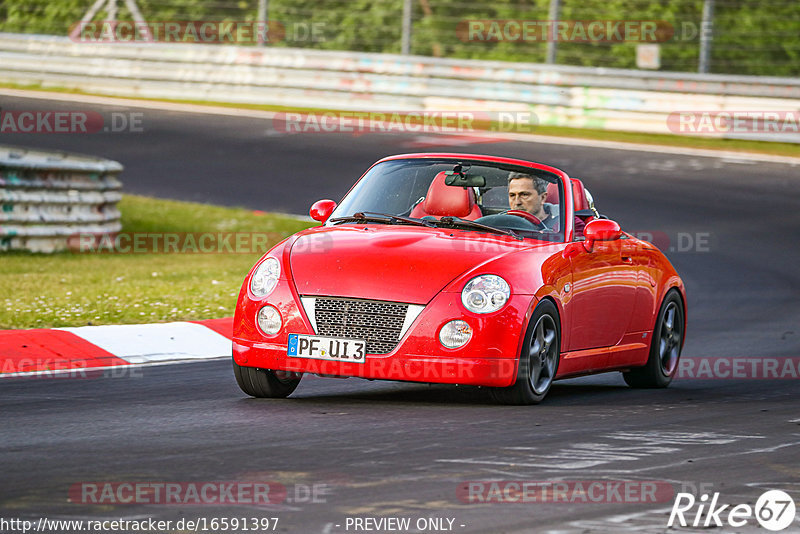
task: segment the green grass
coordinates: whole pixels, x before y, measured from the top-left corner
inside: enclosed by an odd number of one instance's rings
[[[800,157],[800,147],[793,143],[782,143],[680,135],[656,134],[540,125],[523,132],[549,136],[610,141],[689,148],[693,148],[794,157]],[[143,98],[136,97],[137,100],[145,100],[231,108],[281,112],[335,112],[341,110],[234,103],[207,101]],[[0,83],[0,87],[19,89],[39,90],[73,94],[82,94],[115,98],[112,96],[85,92],[78,90],[63,88],[43,87],[37,84],[18,84]],[[486,122],[482,124],[476,120],[475,127],[496,131],[500,130],[496,123]]]
[[[249,246],[243,253],[157,253],[63,252],[50,255],[16,252],[0,253],[0,329],[19,328],[36,328],[209,319],[232,316],[243,278],[262,253]],[[249,210],[124,195],[119,207],[122,213],[123,233],[207,233],[214,235],[235,231],[241,235],[264,234],[267,249],[285,237],[313,224],[292,217],[272,214],[255,214]]]

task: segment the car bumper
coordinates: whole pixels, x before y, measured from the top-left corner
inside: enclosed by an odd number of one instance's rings
[[[503,309],[492,314],[479,315],[465,311],[460,301],[460,293],[440,293],[429,303],[403,336],[396,347],[388,354],[367,354],[365,363],[343,362],[293,357],[287,354],[288,337],[290,333],[315,335],[296,294],[285,285],[263,301],[251,301],[246,294],[241,295],[234,322],[233,357],[237,364],[244,366],[330,376],[405,381],[506,387],[515,381],[521,339],[533,298],[525,295],[514,295]],[[473,329],[473,336],[466,345],[457,349],[447,349],[438,342],[439,331],[444,324],[455,319],[465,320]],[[277,307],[284,320],[282,329],[274,336],[266,336],[254,325],[258,309],[267,303]]]
[[[245,366],[337,377],[357,377],[369,379],[493,386],[507,386],[511,383],[516,371],[516,362],[511,359],[495,359],[460,357],[431,357],[426,355],[396,354],[390,356],[378,355],[367,355],[367,361],[363,364],[290,357],[286,356],[286,346],[266,346],[262,344],[250,345],[234,341],[233,346],[234,360],[240,365]]]

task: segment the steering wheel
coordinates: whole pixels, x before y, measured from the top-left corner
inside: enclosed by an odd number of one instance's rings
[[[532,223],[542,230],[549,229],[542,221],[532,214],[526,211],[522,210],[508,210],[502,213],[504,214],[513,215],[523,218]]]

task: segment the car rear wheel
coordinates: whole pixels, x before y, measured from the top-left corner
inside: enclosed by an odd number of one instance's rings
[[[527,405],[540,403],[547,394],[557,373],[560,356],[560,329],[557,309],[551,301],[543,300],[537,307],[529,323],[520,357],[517,379],[514,385],[504,388],[496,388],[491,391],[497,401],[506,404]]]
[[[242,391],[248,395],[259,398],[284,398],[291,394],[299,384],[301,375],[293,373],[241,366],[233,361],[234,374],[237,382]]]
[[[624,380],[629,386],[637,388],[660,388],[667,387],[671,382],[677,370],[683,343],[684,325],[684,312],[681,299],[677,291],[671,290],[665,298],[661,306],[656,322],[652,337],[649,357],[646,365],[623,373]]]

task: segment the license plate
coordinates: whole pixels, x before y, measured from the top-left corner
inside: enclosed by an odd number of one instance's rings
[[[296,357],[334,361],[343,361],[357,363],[365,363],[366,340],[328,337],[324,336],[315,336],[299,334],[289,334],[287,354],[292,357]]]

